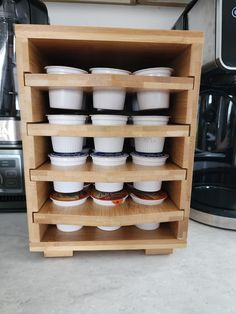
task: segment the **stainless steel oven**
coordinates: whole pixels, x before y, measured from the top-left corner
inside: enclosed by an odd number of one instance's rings
[[[23,154],[21,145],[14,144],[16,145],[9,145],[0,147],[0,211],[23,211],[26,209],[25,198],[24,182],[23,167]]]

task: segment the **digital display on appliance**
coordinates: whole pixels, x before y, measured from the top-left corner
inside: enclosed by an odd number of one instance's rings
[[[236,65],[236,43],[235,39],[236,19],[236,1],[232,1],[226,0],[228,1],[222,1],[222,45],[221,43],[222,51],[222,60],[225,65],[231,67],[235,67]]]
[[[5,167],[11,168],[15,168],[16,166],[16,161],[14,160],[6,160],[2,159],[1,161],[0,159],[0,168],[7,168]]]

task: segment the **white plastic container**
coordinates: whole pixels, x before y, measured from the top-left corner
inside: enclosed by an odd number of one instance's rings
[[[119,200],[114,201],[112,200],[108,201],[110,200],[101,200],[96,198],[92,196],[91,196],[94,202],[99,205],[106,206],[116,206],[124,203],[126,199],[128,196],[125,197]]]
[[[124,165],[128,156],[128,154],[121,154],[118,156],[110,156],[100,155],[97,153],[93,153],[89,156],[91,156],[94,164],[96,165],[110,167]]]
[[[53,136],[51,137],[52,143],[53,151],[59,153],[72,153],[81,152],[83,148],[83,138],[81,137],[59,137]]]
[[[148,154],[142,154],[133,152],[133,153],[129,154],[132,156],[133,163],[138,164],[136,165],[151,166],[161,166],[165,164],[167,159],[169,156],[165,154],[160,154],[160,157],[152,156],[148,156]]]
[[[57,226],[57,229],[63,232],[73,232],[81,230],[83,226],[77,225],[70,225],[60,224],[55,225]]]
[[[122,152],[124,143],[124,138],[114,137],[96,137],[94,138],[94,142],[95,150],[98,152],[102,152],[109,153]],[[117,115],[92,115],[91,117],[92,121],[92,124],[97,125],[107,125],[111,126],[118,125],[125,125],[127,122],[128,118],[127,116]]]
[[[137,97],[140,110],[155,109],[169,108],[169,101],[170,93],[169,91],[157,90],[151,90],[149,91],[141,91],[137,93]],[[169,68],[159,67],[155,67],[157,68],[149,68],[137,71],[133,73],[134,75],[155,76],[171,76],[173,69]]]
[[[133,201],[138,204],[145,205],[158,205],[162,203],[165,199],[160,199],[148,200],[141,198],[138,197],[132,193],[130,195]]]
[[[86,115],[78,115],[60,114],[49,114],[48,116],[47,114],[48,121],[49,119],[49,124],[55,124],[72,125],[81,125],[85,124],[87,117]]]
[[[136,138],[134,139],[135,143],[135,149],[137,152],[152,153],[158,153],[163,151],[164,144],[165,142],[165,138],[163,137],[143,137],[141,138]],[[133,123],[134,125],[138,125],[153,126],[165,125],[168,123],[169,117],[167,116],[134,116],[132,117]]]
[[[71,201],[64,201],[58,200],[51,198],[51,199],[55,205],[63,207],[68,207],[77,206],[81,205],[85,203],[88,197],[82,199]]]
[[[155,192],[160,190],[162,185],[162,181],[145,181],[143,182],[134,182],[133,185],[135,189],[146,192]]]
[[[69,109],[78,110],[82,109],[83,99],[83,89],[81,88],[49,88],[49,97],[50,107],[52,108]],[[48,74],[86,74],[89,73],[81,69],[71,67],[59,66],[49,66],[45,67],[45,69]]]
[[[113,231],[117,230],[121,228],[121,226],[97,226],[97,228],[104,231],[109,231],[107,232],[112,231]]]
[[[122,182],[111,183],[103,182],[96,182],[95,185],[96,190],[103,192],[117,192],[122,190],[124,186],[124,183]]]
[[[162,152],[164,147],[165,139],[164,137],[150,137],[148,138],[136,138],[134,139],[135,149],[137,152],[150,153],[158,153]]]
[[[78,153],[73,155],[67,156],[63,155],[65,154],[59,154],[54,153],[47,155],[50,157],[51,163],[52,165],[59,166],[77,166],[85,164],[88,156],[88,154],[82,153]]]
[[[142,230],[144,230],[149,231],[158,229],[160,225],[160,223],[153,223],[149,224],[139,224],[135,225],[136,227]]]
[[[83,148],[83,142],[84,138],[82,137],[62,137],[52,136],[51,139],[54,152],[63,153],[72,153],[81,152]],[[73,125],[81,125],[85,124],[87,116],[85,115],[47,115],[50,124],[54,124]]]
[[[93,91],[93,107],[97,109],[119,110],[123,110],[124,108],[125,99],[126,91],[124,88],[114,88],[110,89],[100,88],[94,88]],[[110,68],[91,68],[90,70],[92,74],[110,74],[129,75],[130,73],[131,72],[125,70]]]
[[[84,182],[69,182],[55,181],[53,182],[54,190],[61,193],[72,193],[80,191],[84,188]]]

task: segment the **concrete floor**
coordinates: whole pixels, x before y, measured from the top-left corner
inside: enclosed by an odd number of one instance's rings
[[[138,314],[236,314],[236,232],[221,230],[190,222],[189,249],[179,249],[169,256],[146,256],[141,252],[90,252],[78,253],[71,258],[44,259],[40,253],[28,253],[27,241],[26,214],[0,214],[0,314],[49,314],[53,313],[60,314],[90,314],[94,313],[111,314],[121,313]]]

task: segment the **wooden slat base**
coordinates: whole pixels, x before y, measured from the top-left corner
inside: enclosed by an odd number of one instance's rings
[[[69,251],[63,250],[56,250],[52,249],[48,249],[44,251],[44,257],[72,257],[73,255],[73,251],[67,250]]]
[[[168,255],[173,253],[173,249],[146,249],[145,251],[145,255]]]

